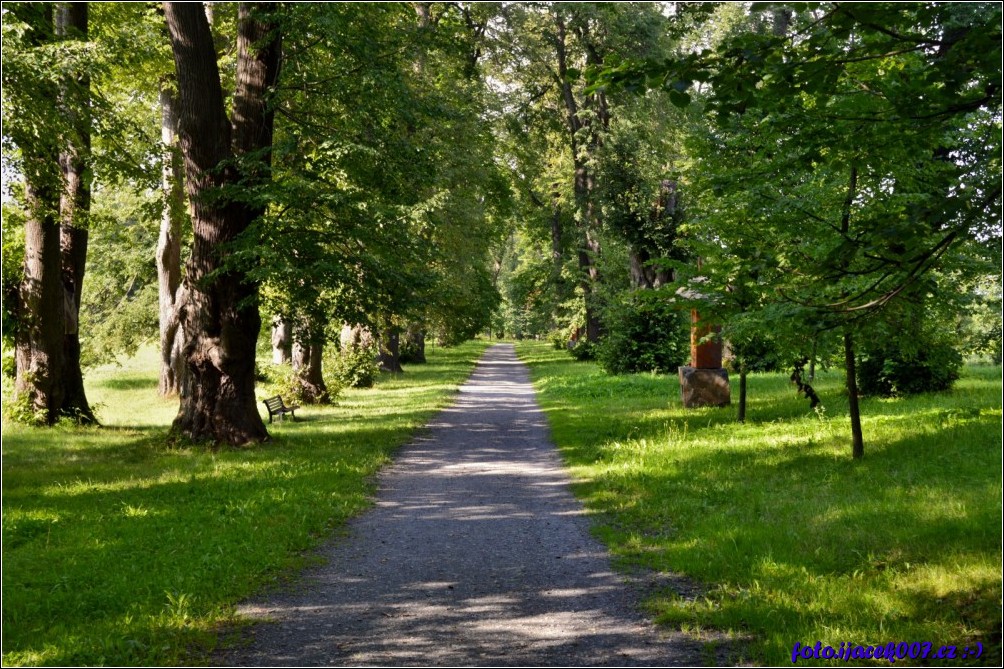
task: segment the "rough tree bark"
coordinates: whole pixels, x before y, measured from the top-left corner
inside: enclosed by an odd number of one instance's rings
[[[269,95],[278,78],[280,59],[280,37],[277,27],[268,20],[275,9],[270,3],[240,4],[238,11],[238,56],[232,125],[226,116],[223,93],[210,27],[201,3],[165,3],[165,13],[173,50],[179,90],[179,132],[185,163],[185,181],[195,235],[185,277],[185,295],[179,311],[185,335],[184,355],[192,377],[192,391],[183,398],[172,430],[193,439],[241,444],[269,438],[256,406],[254,391],[255,344],[261,323],[257,302],[257,286],[241,272],[224,264],[224,251],[263,211],[262,207],[237,200],[226,193],[226,188],[239,185],[243,192],[269,179],[274,113],[269,105]]]
[[[163,201],[159,236],[156,257],[158,275],[160,343],[161,361],[158,391],[161,396],[185,395],[188,389],[189,376],[183,353],[184,334],[178,307],[183,298],[181,275],[181,238],[185,212],[182,158],[177,139],[178,117],[178,101],[163,81],[160,93],[162,144],[162,173],[161,190]]]
[[[271,341],[273,357],[273,364],[289,364],[292,359],[291,353],[293,342],[291,324],[287,321],[278,316],[273,318],[271,337]]]
[[[60,246],[60,225],[58,215],[60,183],[57,142],[45,137],[24,138],[19,142],[25,185],[26,207],[24,277],[19,290],[17,311],[18,323],[15,339],[15,355],[16,373],[14,403],[31,412],[41,422],[52,424],[58,419],[64,393],[62,380],[65,315]],[[11,9],[30,25],[26,39],[32,46],[40,46],[54,40],[52,5],[26,4]],[[57,91],[53,84],[41,84],[35,94],[40,104],[56,109]]]
[[[81,350],[78,327],[88,243],[88,219],[91,197],[88,165],[90,150],[90,116],[88,112],[90,81],[89,75],[85,73],[77,75],[70,73],[65,77],[60,95],[60,107],[69,125],[69,132],[61,147],[59,158],[62,181],[59,207],[61,224],[60,232],[61,268],[65,310],[62,371],[64,391],[61,404],[61,413],[83,423],[92,423],[96,421],[85,392],[81,367]],[[56,13],[56,37],[61,40],[88,40],[88,3],[59,3]]]
[[[292,343],[292,366],[300,386],[300,398],[304,403],[315,404],[330,404],[330,396],[323,378],[322,367],[322,360],[324,344],[323,329],[317,327],[312,324],[296,333]]]
[[[26,184],[27,216],[25,224],[25,247],[24,278],[20,288],[15,359],[16,364],[15,401],[31,411],[42,421],[51,424],[58,419],[63,400],[64,390],[62,379],[65,320],[65,306],[60,253],[60,227],[55,207],[58,196],[58,186],[44,179],[40,182],[32,178],[26,169]],[[31,161],[42,160],[44,156],[34,156]],[[56,162],[56,155],[51,155],[52,163]]]

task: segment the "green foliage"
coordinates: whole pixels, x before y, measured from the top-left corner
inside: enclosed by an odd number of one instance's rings
[[[5,349],[12,346],[16,338],[18,319],[19,289],[23,279],[24,245],[24,212],[12,202],[4,202],[2,206],[2,255],[2,265],[0,279],[3,300],[2,319],[3,342]]]
[[[731,352],[731,356],[727,356],[723,366],[735,371],[760,372],[772,372],[783,371],[785,362],[777,344],[768,336],[758,333],[753,333],[743,339],[735,338],[728,339],[728,348]]]
[[[91,249],[102,249],[89,254],[86,280],[83,286],[80,329],[83,365],[90,366],[111,362],[119,355],[133,355],[141,344],[157,340],[159,335],[159,301],[155,257],[159,227],[159,201],[150,193],[137,193],[125,187],[110,187],[103,190],[100,198],[95,198],[90,219],[89,243]]]
[[[582,338],[574,342],[574,344],[567,349],[569,354],[576,360],[581,362],[586,361],[592,361],[596,359],[597,345]]]
[[[858,383],[860,391],[865,395],[896,396],[949,390],[959,377],[963,362],[962,356],[955,345],[946,338],[919,340],[917,351],[911,355],[905,354],[899,347],[877,342],[864,345],[858,368]]]
[[[269,365],[262,370],[262,381],[267,384],[269,396],[279,395],[287,405],[322,404],[335,403],[342,391],[343,385],[337,375],[328,369],[324,375],[325,386],[327,391],[326,401],[318,402],[317,398],[312,397],[308,398],[304,396],[304,387],[299,378],[298,372],[293,370],[292,366],[287,364]]]
[[[465,65],[466,24],[450,19],[423,26],[412,6],[305,3],[286,7],[284,46],[290,54],[283,67],[283,84],[276,93],[277,119],[272,184],[256,196],[271,205],[267,216],[238,244],[232,259],[264,285],[264,309],[321,323],[329,320],[362,323],[393,318],[427,323],[430,332],[450,341],[462,341],[486,326],[498,297],[486,265],[488,242],[497,235],[509,188],[492,154],[491,126],[480,115],[485,103],[483,83]],[[443,6],[432,11],[451,14],[461,8]]]
[[[380,368],[376,358],[377,352],[375,347],[359,345],[360,346],[349,346],[337,352],[333,360],[326,361],[329,369],[339,385],[348,388],[371,388],[379,376]]]
[[[661,292],[639,291],[626,300],[611,305],[604,314],[605,335],[596,348],[596,359],[603,369],[612,374],[621,374],[637,372],[675,373],[678,367],[686,362],[689,352],[689,315],[667,299]]]
[[[531,364],[531,373],[554,438],[575,480],[574,490],[597,520],[595,531],[615,555],[615,565],[631,573],[675,574],[671,587],[652,592],[644,607],[663,625],[707,638],[720,663],[732,665],[790,665],[793,640],[818,640],[836,647],[846,640],[923,639],[937,644],[984,645],[982,665],[1000,664],[1001,588],[1001,376],[998,368],[968,366],[953,392],[894,399],[864,398],[861,412],[872,445],[861,462],[846,459],[847,438],[836,420],[809,413],[784,374],[750,374],[751,423],[736,425],[731,411],[714,408],[682,409],[677,378],[639,374],[612,377],[590,364],[575,364],[545,343],[517,343],[519,356]],[[841,372],[819,372],[815,384],[833,419],[847,412]]]
[[[968,292],[968,296],[957,326],[958,334],[965,355],[986,357],[994,364],[1001,365],[1004,350],[1002,343],[1002,333],[1004,329],[1002,325],[1002,304],[1001,281],[999,275],[991,275],[983,278]]]
[[[563,331],[553,331],[548,333],[547,338],[555,350],[562,351],[567,349],[569,342],[567,333]]]
[[[499,251],[499,289],[501,300],[498,310],[498,321],[495,328],[501,332],[518,339],[537,336],[545,333],[554,326],[555,316],[562,309],[557,302],[558,291],[562,289],[560,276],[555,276],[556,269],[547,247],[547,242],[532,231],[517,230]]]
[[[9,380],[5,380],[4,389],[3,417],[5,422],[9,421],[16,424],[37,427],[46,427],[49,423],[49,411],[45,408],[40,408],[35,405],[31,393],[21,393],[15,396],[12,394],[13,388],[8,389]],[[30,386],[33,382],[31,373],[25,375],[25,381]]]

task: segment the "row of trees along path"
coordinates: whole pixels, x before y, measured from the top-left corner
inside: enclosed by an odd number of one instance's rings
[[[992,305],[1000,283],[1000,4],[987,3],[826,3],[805,5],[682,3],[669,13],[647,3],[388,3],[376,9],[349,3],[128,4],[9,3],[4,14],[4,161],[19,178],[9,210],[24,219],[23,249],[4,246],[4,337],[15,339],[15,412],[50,425],[62,417],[95,421],[84,391],[81,348],[114,350],[90,329],[100,298],[80,309],[89,245],[116,257],[131,245],[93,235],[144,225],[117,212],[99,226],[91,208],[130,188],[149,205],[157,191],[164,218],[157,253],[163,394],[181,396],[173,433],[198,441],[241,445],[269,438],[255,402],[255,352],[264,310],[273,322],[291,326],[304,401],[329,401],[321,373],[322,351],[336,324],[368,325],[381,343],[385,367],[398,373],[398,339],[421,343],[429,330],[454,343],[507,320],[512,335],[581,334],[583,357],[641,337],[628,323],[671,305],[697,308],[728,339],[744,378],[754,364],[843,359],[854,458],[865,454],[855,372],[878,339],[918,354],[964,320],[970,304]],[[156,125],[129,105],[162,112],[161,144],[135,137]],[[141,341],[153,328],[118,324]],[[120,304],[145,303],[123,287]],[[695,305],[683,305],[682,294],[700,295]]]

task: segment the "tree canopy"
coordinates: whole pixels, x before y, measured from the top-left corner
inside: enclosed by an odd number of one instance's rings
[[[154,340],[163,348],[162,393],[180,395],[179,433],[238,444],[268,438],[253,403],[255,346],[271,327],[289,327],[301,381],[318,389],[322,353],[344,326],[370,331],[388,368],[398,371],[399,337],[420,348],[428,335],[447,345],[481,333],[522,337],[549,337],[615,372],[681,363],[688,325],[672,313],[694,308],[729,341],[740,371],[842,359],[853,398],[855,364],[869,360],[868,342],[887,340],[909,357],[934,340],[985,352],[1000,344],[990,315],[1000,299],[1001,181],[1001,10],[994,3],[422,3],[95,4],[84,21],[51,3],[5,3],[3,15],[4,335],[23,409],[46,422],[91,414],[72,371]]]

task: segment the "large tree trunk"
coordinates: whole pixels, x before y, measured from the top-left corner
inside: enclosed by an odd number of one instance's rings
[[[272,363],[278,365],[291,363],[292,358],[292,348],[293,344],[292,327],[290,323],[278,316],[273,318],[271,337],[272,355]]]
[[[33,413],[36,420],[50,424],[57,420],[62,406],[64,390],[62,373],[65,323],[65,304],[60,257],[60,227],[55,208],[59,190],[54,182],[32,183],[32,178],[26,174],[26,194],[28,213],[25,225],[25,251],[24,276],[19,297],[19,319],[16,337],[16,363],[15,402]]]
[[[30,419],[51,424],[58,419],[64,395],[63,376],[63,353],[65,326],[65,305],[60,252],[61,233],[58,215],[60,180],[56,142],[48,137],[25,138],[21,145],[26,204],[24,276],[18,295],[18,325],[15,337],[16,380],[13,401],[21,409],[31,413]],[[52,5],[16,5],[13,10],[29,24],[28,40],[37,47],[53,40],[53,25]],[[44,84],[36,92],[39,102],[55,109],[57,102],[56,86]]]
[[[83,423],[97,422],[86,398],[81,367],[81,351],[78,326],[88,243],[88,218],[91,198],[88,164],[90,151],[89,76],[85,73],[78,76],[71,74],[63,81],[61,96],[61,108],[70,125],[71,131],[60,152],[59,161],[63,182],[60,203],[61,230],[60,235],[62,283],[65,292],[64,299],[63,379],[64,391],[60,412]],[[60,3],[57,8],[56,29],[57,38],[64,40],[88,40],[88,3]]]
[[[379,351],[378,360],[382,371],[398,374],[402,374],[404,371],[400,361],[400,332],[395,328],[389,327],[382,330],[379,342]]]
[[[323,329],[311,326],[302,330],[293,338],[292,347],[292,366],[300,385],[300,398],[304,403],[313,404],[327,404],[331,401],[330,396],[323,377],[322,366],[324,342]]]
[[[229,198],[225,189],[239,186],[242,193],[269,179],[273,122],[268,96],[278,79],[281,41],[276,26],[266,21],[273,8],[270,4],[239,5],[237,87],[234,99],[234,125],[228,122],[211,31],[201,3],[165,3],[165,13],[171,38],[180,96],[179,123],[181,144],[185,160],[185,179],[195,237],[185,279],[185,297],[179,309],[186,339],[184,353],[192,378],[192,391],[183,398],[172,429],[190,438],[240,444],[269,438],[256,406],[254,391],[255,344],[261,323],[257,302],[257,286],[241,272],[224,264],[225,250],[263,211],[263,207]]]
[[[182,156],[177,141],[178,115],[177,111],[178,101],[163,83],[160,93],[162,144],[162,172],[161,193],[163,198],[160,229],[156,257],[158,276],[160,345],[161,360],[158,392],[162,396],[184,395],[187,388],[188,369],[183,354],[184,335],[178,307],[182,299],[181,264],[181,238],[185,212],[185,203],[182,179]]]
[[[371,348],[373,345],[373,336],[371,331],[361,325],[352,325],[345,323],[340,331],[340,350],[345,351],[354,348]]]

